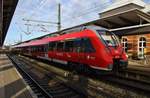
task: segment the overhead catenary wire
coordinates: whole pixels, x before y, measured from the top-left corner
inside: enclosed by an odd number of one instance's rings
[[[30,18],[31,19],[34,15],[35,14],[44,6],[44,3],[48,0],[42,0],[38,3],[40,4],[37,4],[37,5],[33,10],[32,14],[27,18]],[[28,12],[27,11],[27,13],[28,13]]]
[[[83,12],[84,13],[80,13],[74,16],[69,17],[71,18],[63,19],[62,22],[65,21],[65,23],[68,22],[71,22],[72,20],[83,16],[86,15],[93,13],[100,9],[102,9],[107,5],[108,5],[109,2],[104,2],[106,3],[101,4],[103,3],[99,4],[96,4],[93,6],[89,8],[85,9],[79,12]],[[41,9],[43,5],[44,7],[45,3],[47,0],[41,0],[43,1],[39,2],[39,6],[35,7],[36,10],[39,9],[40,8]],[[21,30],[22,31],[27,34],[29,33],[27,32],[26,32],[23,30],[22,29],[20,26],[21,25],[18,25]],[[35,13],[35,9],[34,12],[32,12],[31,16],[30,14],[31,17],[34,16],[34,15],[37,11]],[[49,25],[50,27],[54,27],[54,25]],[[42,27],[46,25],[44,25],[39,28],[44,28]],[[39,22],[42,21],[41,19]],[[35,26],[34,24],[33,26]],[[62,27],[64,27],[63,25]],[[102,5],[104,6],[101,6]],[[31,19],[32,19],[33,18],[31,18]],[[66,20],[67,20],[67,21],[66,22]],[[69,20],[70,21],[68,21],[68,20]],[[43,20],[43,22],[44,22],[44,21]],[[46,22],[45,21],[45,23],[46,23]],[[52,23],[53,23],[53,22],[52,21]],[[29,30],[28,29],[28,31],[29,31]],[[37,8],[37,9],[36,9],[36,8]]]
[[[95,12],[100,9],[102,10],[103,9],[107,6],[109,6],[107,5],[111,2],[106,2],[102,4],[98,4],[94,6],[93,6],[90,8],[83,10],[82,9],[82,12],[84,12],[77,15],[69,17],[71,18],[69,18],[61,20],[66,22],[68,19],[70,21],[76,18],[77,18],[90,14]],[[102,5],[103,5],[103,6],[102,7]],[[80,12],[81,12],[81,11],[80,11]]]
[[[35,6],[37,7],[33,6],[31,7],[34,7],[33,11],[34,10],[30,16],[30,17],[34,16],[34,15],[40,7],[41,9],[42,7],[47,0],[42,0],[39,2],[40,3]],[[18,24],[16,21],[15,23],[16,29],[20,31],[18,32],[22,32],[26,34],[27,35],[31,34],[29,31],[29,26],[27,26],[27,32],[21,28],[23,27],[19,25],[21,24]],[[29,11],[22,14],[23,17],[27,17],[28,16],[24,14],[26,13],[30,13],[28,12],[32,10],[28,10]],[[30,0],[29,1],[27,0],[29,3]],[[33,27],[34,27],[34,26],[33,25]],[[32,30],[33,32],[33,29]]]

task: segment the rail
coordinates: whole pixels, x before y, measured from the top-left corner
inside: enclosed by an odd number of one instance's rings
[[[65,97],[70,98],[85,98],[84,96],[80,94],[68,87],[63,84],[63,82],[56,80],[58,79],[53,79],[54,75],[50,74],[45,74],[45,78],[41,79],[40,79],[35,75],[37,74],[32,73],[30,69],[32,69],[32,70],[34,69],[28,66],[27,68],[27,65],[21,61],[19,61],[17,57],[13,56],[9,56],[9,57],[15,65],[16,67],[23,76],[26,81],[31,87],[35,93],[36,93],[38,97],[51,98],[67,98]],[[49,83],[51,84],[48,84],[48,81],[52,81],[50,82]]]
[[[148,81],[148,83],[139,79],[133,79],[130,77],[129,76],[132,74],[128,73],[128,78],[126,75],[119,75],[124,72],[121,72],[116,75],[107,75],[97,76],[82,74],[83,75],[76,73],[78,74],[73,74],[70,76],[65,77],[66,81],[67,79],[71,81],[72,85],[76,86],[77,88],[82,89],[83,87],[84,91],[86,89],[87,94],[91,95],[92,96],[96,96],[100,94],[104,95],[108,97],[113,97],[114,95],[114,98],[119,96],[120,98],[124,97],[128,97],[125,95],[129,94],[125,92],[130,92],[130,91],[134,93],[133,95],[135,94],[140,95],[141,93],[137,93],[140,92],[142,92],[142,95],[143,96],[149,96],[148,92],[150,91],[150,85]],[[49,71],[55,71],[50,68],[46,67],[46,65],[42,66],[40,67],[42,67]],[[87,85],[85,89],[84,86],[82,86],[80,85],[83,80],[86,81],[83,83]],[[23,57],[24,60],[28,60],[31,58],[25,57]],[[39,62],[37,61],[32,59],[31,62],[31,63],[35,62]],[[69,70],[64,70],[64,72],[69,72]],[[47,66],[51,67],[54,65],[49,65]],[[54,72],[56,73],[59,75],[58,72],[59,71]],[[146,92],[146,93],[143,94],[143,92]],[[60,69],[62,68],[58,68],[58,70]],[[62,76],[64,75],[62,74],[61,74]],[[137,92],[133,92],[136,91],[138,91]],[[126,93],[121,93],[124,92]],[[92,94],[95,93],[94,95]],[[70,73],[72,73],[71,71]],[[69,85],[69,82],[68,83]],[[116,86],[117,85],[119,86]],[[132,90],[133,89],[135,90]]]

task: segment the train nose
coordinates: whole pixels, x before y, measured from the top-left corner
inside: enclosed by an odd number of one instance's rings
[[[112,56],[115,56],[113,57],[121,55],[121,49],[118,47],[115,48],[113,47],[110,48]]]
[[[121,55],[121,51],[120,53],[118,49],[114,50],[113,49],[112,56],[116,59],[122,58],[119,56]]]

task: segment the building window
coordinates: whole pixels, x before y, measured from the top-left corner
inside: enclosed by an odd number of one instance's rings
[[[122,41],[123,49],[126,53],[128,49],[128,43],[127,38],[123,38]]]
[[[143,58],[144,56],[144,50],[146,47],[146,38],[144,37],[140,37],[139,42],[139,56]]]

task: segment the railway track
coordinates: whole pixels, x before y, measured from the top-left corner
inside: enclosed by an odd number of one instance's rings
[[[150,81],[148,82],[147,80],[146,82],[142,80],[139,80],[138,78],[138,80],[134,78],[126,77],[119,75],[111,75],[113,76],[109,76],[106,78],[104,79],[107,80],[111,82],[119,84],[126,87],[127,88],[129,88],[137,91],[138,92],[142,92],[150,96],[149,91],[150,93]]]
[[[113,75],[108,75],[107,77],[107,75],[96,77],[97,78],[101,78],[99,79],[103,78],[103,80],[106,80],[112,82],[116,82],[116,83],[124,85],[135,89],[141,91],[141,90],[146,92],[150,92],[150,73],[136,70],[130,69],[125,69],[127,70],[120,71],[116,73]],[[91,77],[93,77],[92,75]]]
[[[137,80],[139,79],[130,78],[125,75],[121,75],[119,74],[115,75],[101,76],[83,76],[79,74],[74,74],[76,75],[71,75],[71,84],[75,86],[80,89],[84,88],[84,90],[86,89],[86,93],[92,96],[97,96],[94,98],[102,98],[100,97],[96,97],[102,95],[102,97],[105,96],[107,98],[120,98],[135,97],[136,94],[136,98],[140,98],[144,96],[145,98],[149,98],[149,93],[148,93],[150,90],[150,84],[148,82]],[[86,84],[86,87],[85,89],[83,85],[80,85],[80,82],[83,80],[87,80],[83,83]],[[65,77],[66,79],[70,79],[70,77]],[[24,60],[28,60],[29,59],[23,58]],[[36,61],[31,62],[32,63]],[[129,72],[128,75],[130,75]],[[64,75],[62,74],[61,74],[62,76]],[[47,67],[46,69],[48,69]],[[131,91],[132,93],[130,93]],[[131,95],[129,94],[133,94]],[[69,82],[68,83],[69,85]]]
[[[149,95],[150,89],[150,73],[142,71],[141,71],[134,69],[127,69],[123,71],[120,71],[117,73],[111,76],[109,76],[108,80],[119,83],[126,86],[137,89],[137,90],[146,92],[149,96],[150,94]]]
[[[150,83],[150,73],[149,72],[141,71],[134,69],[129,69],[128,67],[128,69],[121,72],[119,72],[118,76],[120,76],[128,78],[133,79],[138,81],[139,80],[146,83]]]
[[[28,83],[35,94],[36,94],[38,98],[85,98],[85,95],[81,94],[74,90],[69,87],[68,87],[62,82],[56,79],[54,75],[51,73],[49,73],[41,74],[41,72],[37,73],[39,72],[32,67],[33,66],[28,66],[24,63],[19,60],[18,59],[16,56],[9,56],[9,57],[15,65],[19,72],[20,72],[24,79],[27,83],[27,85]],[[37,76],[40,74],[41,77]]]

